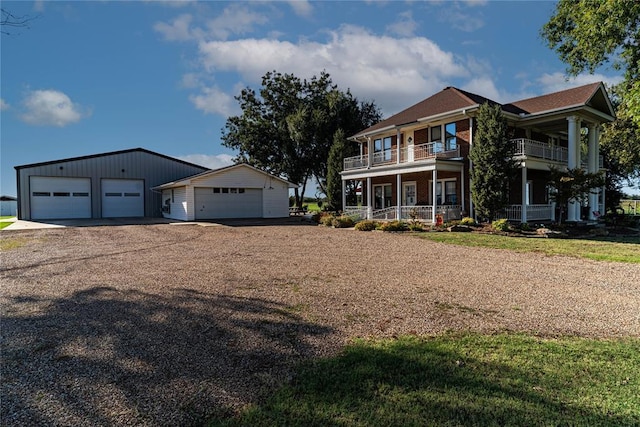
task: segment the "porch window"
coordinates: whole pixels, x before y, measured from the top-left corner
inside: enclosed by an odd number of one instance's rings
[[[381,209],[393,206],[392,205],[392,184],[385,184],[383,185],[378,185],[374,186],[374,209]]]
[[[374,140],[374,153],[383,153],[381,159],[385,161],[389,161],[392,159],[392,155],[391,151],[392,147],[392,137],[386,137],[382,139],[378,139]]]
[[[445,125],[445,150],[449,151],[452,150],[456,150],[457,146],[456,133],[456,124],[455,122],[449,123]]]
[[[454,180],[441,180],[437,181],[436,188],[436,205],[457,205],[457,186],[455,178]],[[443,189],[444,191],[444,204],[443,201]]]

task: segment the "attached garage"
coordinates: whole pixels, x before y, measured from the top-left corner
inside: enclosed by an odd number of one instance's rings
[[[162,203],[163,217],[188,221],[239,218],[280,218],[289,216],[288,202],[289,190],[298,186],[287,181],[245,164],[239,164],[209,171],[178,181],[167,183],[153,189],[162,192]]]
[[[29,193],[31,208],[31,219],[91,218],[91,178],[50,177],[42,176],[31,176],[29,182]]]
[[[165,183],[205,172],[207,168],[140,148],[126,150],[17,166],[17,217],[22,220],[41,219],[57,219],[131,217],[162,217],[161,204],[161,193],[151,188]]]
[[[128,217],[144,217],[144,180],[108,179],[102,179],[101,187],[102,205],[102,218]]]

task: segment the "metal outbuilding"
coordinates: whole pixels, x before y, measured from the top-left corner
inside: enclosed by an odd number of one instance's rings
[[[25,165],[15,167],[17,174],[18,218],[25,220],[83,218],[144,217],[162,217],[161,204],[161,193],[152,189],[156,186],[207,171],[207,168],[141,148],[125,150]]]

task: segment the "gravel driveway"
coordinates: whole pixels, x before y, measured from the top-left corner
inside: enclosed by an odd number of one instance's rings
[[[401,334],[436,334],[451,330],[494,331],[520,331],[547,336],[574,335],[593,337],[640,336],[640,266],[485,249],[451,246],[427,241],[411,235],[334,229],[296,223],[247,227],[147,225],[50,229],[2,233],[2,240],[15,240],[24,245],[1,253],[2,285],[2,370],[1,423],[5,425],[199,425],[212,413],[226,413],[238,409],[290,377],[294,363],[313,357],[333,355],[352,337],[389,337]]]

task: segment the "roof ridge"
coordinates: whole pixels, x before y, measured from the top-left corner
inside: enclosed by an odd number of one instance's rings
[[[532,100],[538,98],[553,96],[563,93],[573,91],[584,89],[590,86],[594,86],[594,89],[591,94],[589,98],[591,98],[595,93],[598,87],[603,84],[601,80],[597,82],[595,82],[578,86],[573,87],[560,90],[553,92],[545,93],[541,95],[534,96],[527,98],[512,101],[506,104],[514,104]]]

